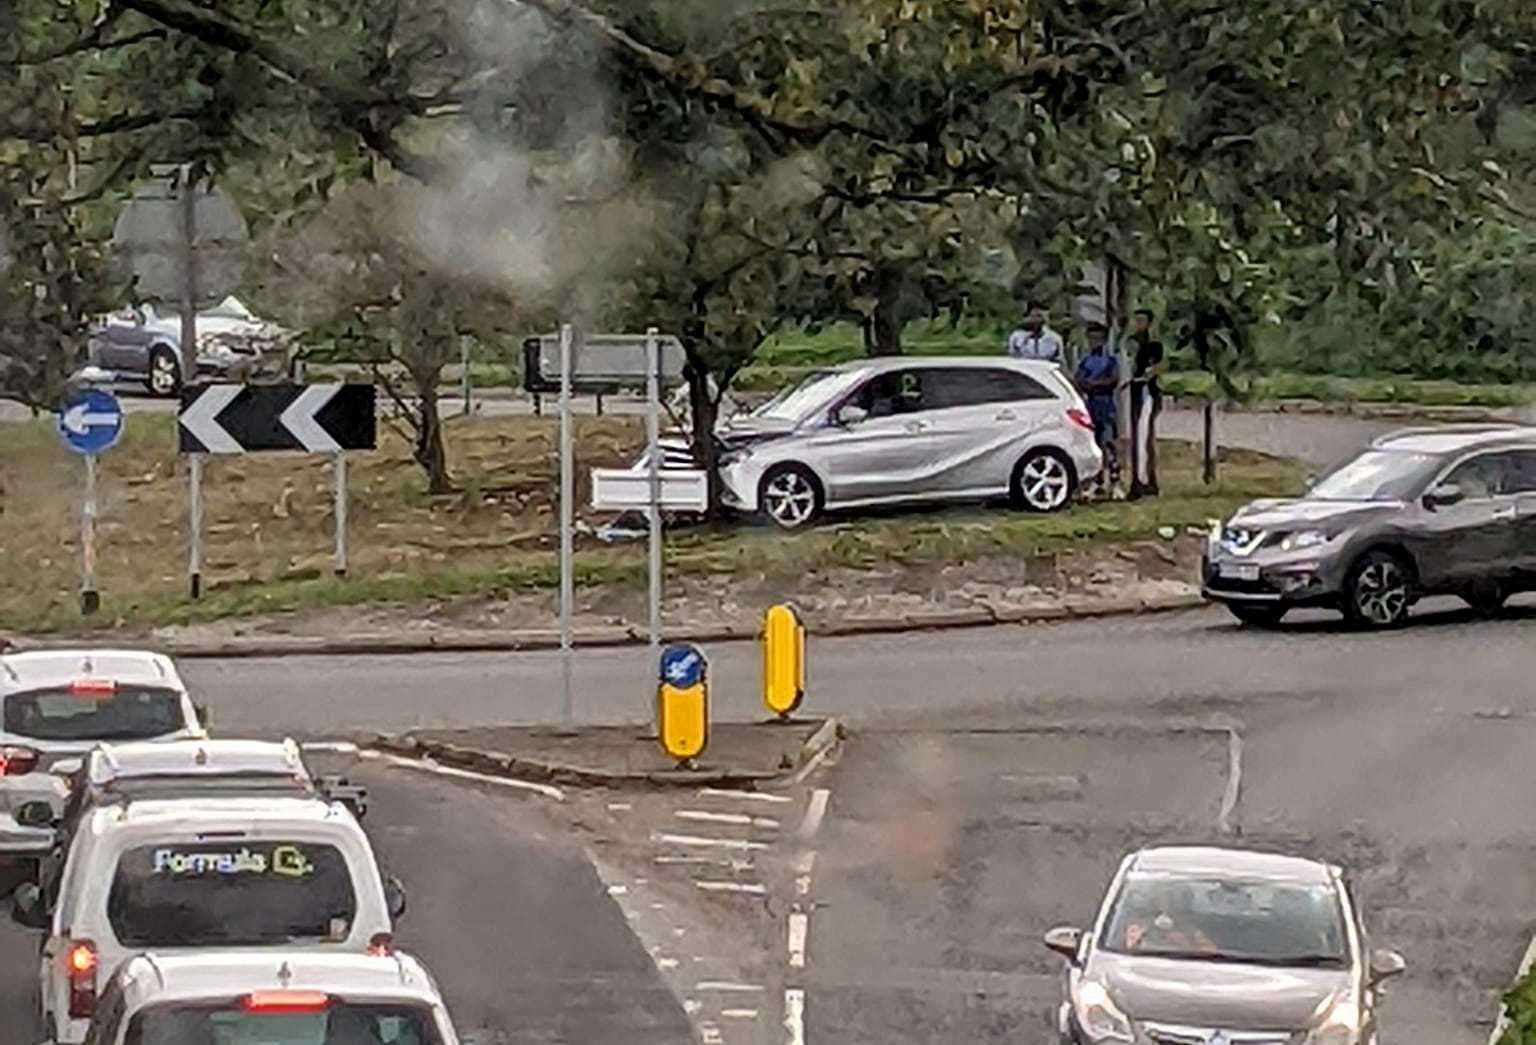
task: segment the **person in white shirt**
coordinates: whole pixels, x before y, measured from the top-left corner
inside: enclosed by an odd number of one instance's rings
[[[1064,344],[1061,336],[1047,325],[1044,309],[1038,304],[1031,304],[1021,325],[1010,333],[1006,345],[1007,354],[1012,358],[1041,359],[1060,364],[1064,362]]]

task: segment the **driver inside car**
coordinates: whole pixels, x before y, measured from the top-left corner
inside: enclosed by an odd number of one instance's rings
[[[1126,926],[1125,945],[1127,950],[1216,953],[1216,944],[1197,923],[1187,892],[1176,889],[1148,899],[1134,911]]]

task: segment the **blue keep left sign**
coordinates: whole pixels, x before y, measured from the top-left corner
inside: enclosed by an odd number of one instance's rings
[[[690,644],[679,644],[665,647],[660,656],[659,673],[661,682],[676,688],[683,689],[698,685],[704,677],[706,663],[703,651]]]
[[[60,410],[58,426],[60,435],[67,448],[76,453],[84,455],[98,454],[114,446],[121,435],[123,427],[123,413],[117,398],[109,392],[101,389],[88,389],[67,401]]]

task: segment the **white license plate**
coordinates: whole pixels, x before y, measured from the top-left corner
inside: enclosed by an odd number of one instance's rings
[[[1246,581],[1256,581],[1259,577],[1259,565],[1251,563],[1243,563],[1223,562],[1218,564],[1218,574],[1223,577]]]

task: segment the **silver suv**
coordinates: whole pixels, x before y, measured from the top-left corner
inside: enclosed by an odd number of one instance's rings
[[[734,417],[717,429],[725,504],[747,512],[761,512],[783,529],[805,526],[825,510],[912,501],[981,500],[1005,496],[1021,507],[1048,513],[1066,507],[1080,484],[1096,476],[1104,464],[1085,405],[1067,377],[1051,362],[1002,358],[903,357],[856,362],[818,371],[751,412]]]

